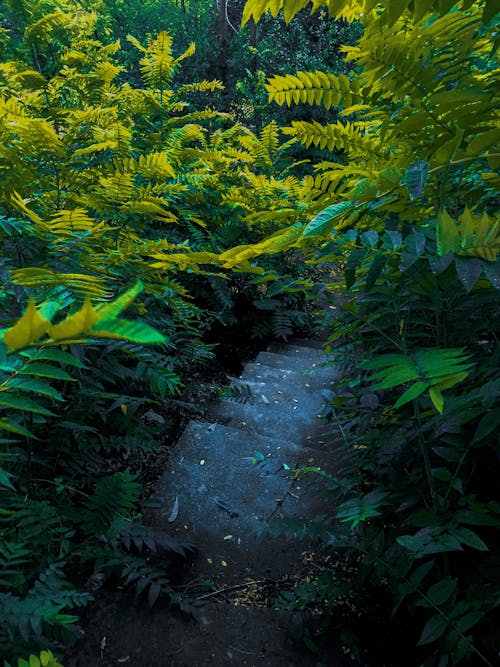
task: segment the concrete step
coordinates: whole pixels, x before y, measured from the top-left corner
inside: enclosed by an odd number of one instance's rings
[[[170,513],[176,497],[179,501],[178,517],[173,525],[187,524],[194,530],[199,530],[223,537],[237,526],[240,532],[257,533],[262,527],[274,498],[285,494],[290,482],[284,465],[294,467],[299,447],[293,442],[276,442],[269,438],[256,436],[244,430],[216,423],[190,421],[179,440],[176,449],[169,461],[169,468],[161,479],[156,495],[163,503],[162,511],[165,516]],[[262,452],[265,459],[259,467],[259,475],[254,474],[256,469],[250,460],[257,452]],[[247,480],[251,476],[250,487]]]
[[[285,369],[305,373],[331,373],[331,367],[323,367],[323,363],[327,361],[327,357],[321,351],[313,350],[307,347],[308,353],[304,353],[301,349],[294,347],[288,351],[279,353],[264,351],[257,356],[255,362],[280,369]]]
[[[220,401],[216,403],[211,411],[214,420],[235,428],[245,428],[251,439],[261,436],[294,443],[299,446],[306,446],[324,448],[330,440],[331,425],[320,416],[324,401],[321,393],[304,391],[297,387],[291,392],[278,389],[276,385],[248,383],[258,402],[254,404]]]
[[[267,348],[267,351],[278,353],[288,353],[293,351],[296,354],[301,354],[305,355],[310,354],[316,357],[326,356],[323,347],[325,342],[321,341],[306,341],[299,339],[291,339],[286,342],[288,343],[278,342],[270,343]]]
[[[315,333],[313,338],[304,338],[296,336],[291,337],[287,340],[287,344],[293,346],[297,345],[297,346],[313,348],[320,350],[322,350],[330,334],[331,333],[323,330]]]
[[[169,462],[169,467],[160,480],[153,498],[149,501],[148,520],[157,528],[180,540],[188,539],[198,547],[200,553],[196,567],[197,575],[232,582],[231,564],[239,563],[234,578],[241,577],[242,567],[251,576],[285,576],[290,557],[299,558],[305,544],[274,537],[270,525],[282,519],[311,518],[319,512],[316,495],[306,492],[307,481],[297,480],[295,468],[305,466],[319,466],[333,473],[336,464],[332,455],[322,454],[307,447],[300,447],[291,441],[285,443],[256,435],[245,429],[192,421],[185,429]]]
[[[277,390],[285,393],[292,394],[296,391],[305,391],[309,393],[316,393],[329,389],[331,384],[335,381],[336,371],[332,366],[324,372],[305,374],[298,371],[272,366],[257,362],[248,362],[239,380],[248,383],[254,382],[267,383],[272,386],[275,386]]]

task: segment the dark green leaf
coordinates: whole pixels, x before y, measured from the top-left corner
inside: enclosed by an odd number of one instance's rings
[[[481,525],[500,526],[500,517],[496,517],[485,508],[484,512],[480,511],[466,510],[458,510],[454,516],[459,523],[463,523],[471,525]]]
[[[375,248],[377,245],[379,236],[378,232],[373,230],[369,230],[361,234],[360,238],[363,243],[371,248]]]
[[[376,184],[371,182],[369,178],[363,178],[356,184],[349,194],[350,197],[356,200],[365,201],[369,201],[376,198],[378,188]]]
[[[0,486],[3,486],[15,491],[15,489],[10,480],[11,474],[4,469],[0,467]]]
[[[451,477],[451,475],[450,471],[446,468],[441,467],[439,468],[432,468],[432,476],[442,481],[449,481]]]
[[[357,249],[352,251],[349,255],[344,271],[345,273],[346,287],[349,288],[354,284],[356,277],[356,270],[359,266],[368,253],[367,249]]]
[[[402,546],[412,552],[417,552],[427,544],[427,540],[420,537],[408,535],[404,535],[398,537],[396,541]]]
[[[36,436],[27,429],[18,423],[8,419],[0,419],[0,429],[8,431],[29,438],[37,439]]]
[[[457,589],[457,579],[445,578],[430,587],[427,592],[427,596],[435,605],[441,605],[449,599]]]
[[[423,254],[425,247],[425,236],[419,231],[415,229],[405,240],[405,251],[402,253],[400,266],[400,270],[404,272],[414,264]]]
[[[48,416],[55,416],[54,413],[38,403],[30,399],[20,396],[13,395],[6,392],[0,392],[0,407],[6,407],[19,410],[36,413]]]
[[[482,271],[483,263],[480,259],[474,258],[457,257],[455,259],[455,264],[458,277],[468,293],[478,281]]]
[[[404,392],[397,401],[394,406],[396,409],[409,402],[413,400],[423,393],[429,386],[428,382],[418,381],[412,385],[409,389]]]
[[[451,535],[446,533],[438,536],[423,549],[420,553],[421,556],[434,554],[435,553],[444,553],[450,551],[461,551],[462,549],[459,541]]]
[[[434,275],[438,275],[447,269],[452,262],[455,256],[453,253],[448,253],[442,256],[436,256],[428,255],[429,264]]]
[[[75,381],[70,375],[60,368],[47,364],[35,361],[35,362],[28,363],[18,371],[19,374],[46,377],[52,379],[68,381]]]
[[[435,563],[434,559],[429,561],[421,565],[413,571],[410,577],[410,580],[414,586],[419,586],[424,579],[427,574],[431,571]]]
[[[468,631],[482,619],[485,613],[478,611],[472,611],[467,614],[461,618],[456,623],[456,629],[463,633]]]
[[[64,401],[63,396],[55,389],[45,382],[28,377],[23,377],[19,376],[8,380],[5,386],[9,388],[15,388],[24,391],[30,391],[51,397],[52,398],[59,401]]]
[[[397,231],[387,230],[383,237],[384,246],[390,250],[397,250],[402,244],[402,237],[401,233]]]
[[[365,281],[365,290],[367,292],[373,288],[377,280],[380,276],[385,266],[388,259],[387,255],[382,251],[376,253],[371,265]]]
[[[457,528],[453,531],[455,535],[461,543],[465,544],[479,551],[487,551],[488,549],[487,545],[484,542],[476,533],[469,529],[462,526]]]
[[[152,584],[151,585],[148,592],[148,603],[149,607],[153,607],[157,600],[160,594],[161,590],[161,585],[156,582]]]
[[[404,181],[405,184],[411,199],[414,199],[421,196],[423,192],[429,171],[429,163],[425,161],[417,161],[411,165],[406,169]]]
[[[484,272],[494,288],[500,290],[500,262],[497,260],[495,263],[491,262],[484,262],[483,265]]]
[[[41,359],[46,360],[55,361],[81,369],[85,369],[86,367],[83,363],[72,354],[57,348],[42,348],[36,352],[32,359],[39,360]]]
[[[447,620],[444,616],[437,614],[428,620],[423,629],[417,645],[424,645],[432,642],[440,638],[446,630],[447,626]]]
[[[474,441],[477,442],[481,441],[491,433],[497,429],[500,423],[500,408],[495,408],[490,412],[484,415],[480,421],[476,429],[474,436]]]

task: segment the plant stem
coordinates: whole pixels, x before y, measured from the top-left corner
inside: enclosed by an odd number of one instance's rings
[[[432,471],[428,449],[422,434],[422,426],[420,410],[418,403],[418,399],[414,399],[413,402],[414,412],[417,420],[418,436],[418,440],[424,463],[433,509],[436,509],[436,497],[432,475]]]

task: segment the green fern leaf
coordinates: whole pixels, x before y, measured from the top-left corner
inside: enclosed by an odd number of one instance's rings
[[[21,425],[16,422],[9,419],[0,419],[0,430],[3,430],[14,433],[18,435],[21,435],[27,438],[38,439],[33,433]]]
[[[105,304],[100,304],[95,308],[100,320],[108,320],[116,318],[119,315],[128,307],[132,304],[135,299],[143,290],[143,284],[141,281],[137,281],[134,286],[127,291],[112,302]]]
[[[99,480],[96,484],[94,492],[87,502],[88,512],[85,516],[85,523],[87,528],[92,534],[100,533],[109,529],[115,520],[120,517],[127,517],[134,509],[139,499],[140,487],[136,480],[136,476],[125,471],[116,473],[109,477]]]
[[[50,378],[51,379],[67,381],[74,381],[74,379],[66,372],[62,369],[45,363],[35,361],[27,364],[19,369],[17,372],[21,375],[26,375]]]
[[[24,397],[6,393],[7,392],[0,392],[0,407],[3,407],[15,409],[23,411],[36,413],[48,416],[56,416],[53,412],[42,406],[38,403],[34,401]]]
[[[89,334],[97,337],[108,338],[115,338],[121,340],[127,340],[138,343],[145,344],[161,344],[167,341],[166,337],[154,328],[141,321],[131,321],[123,319],[114,319],[104,320],[100,319],[95,326],[89,330]]]
[[[12,474],[1,467],[0,468],[0,485],[9,489],[15,492],[15,488],[11,481]],[[4,583],[0,578],[0,585],[4,585]],[[0,562],[2,560],[0,557]],[[2,570],[4,569],[2,566]],[[5,571],[4,574],[5,576]],[[3,563],[2,564],[3,567]]]
[[[74,355],[62,350],[54,348],[43,348],[36,351],[35,353],[27,355],[33,360],[41,360],[56,361],[60,363],[81,369],[86,369],[86,365],[74,356]],[[25,356],[25,353],[21,353],[21,356]]]
[[[268,80],[266,87],[269,94],[269,100],[281,105],[285,104],[289,107],[293,104],[304,103],[311,105],[320,105],[329,110],[333,105],[338,106],[341,102],[345,108],[361,103],[363,99],[356,81],[351,82],[347,76],[343,74],[336,75],[320,71],[312,72],[297,71],[295,75],[276,76]]]
[[[23,391],[32,392],[47,396],[58,401],[64,401],[63,396],[58,391],[48,384],[42,381],[26,376],[17,376],[7,380],[2,386],[6,389],[15,389]]]

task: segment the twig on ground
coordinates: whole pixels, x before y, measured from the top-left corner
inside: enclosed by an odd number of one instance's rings
[[[230,586],[204,594],[195,598],[196,601],[200,600],[225,594],[225,593],[249,587],[253,585],[261,584],[266,583],[279,583],[274,580],[270,579],[262,579],[258,580],[252,580],[247,582],[234,585]]]

